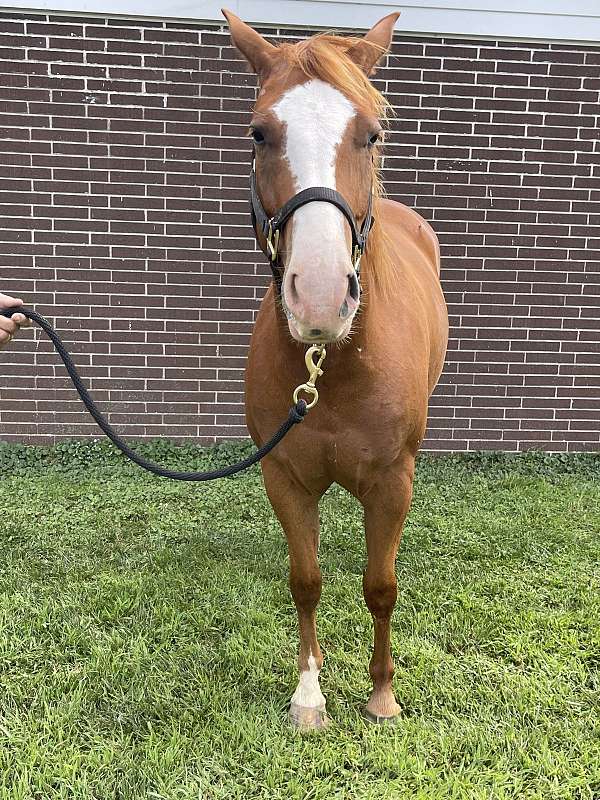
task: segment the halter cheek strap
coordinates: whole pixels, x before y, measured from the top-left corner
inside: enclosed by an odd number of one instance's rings
[[[279,256],[279,244],[280,234],[288,220],[297,209],[311,202],[327,202],[339,209],[349,223],[352,236],[352,261],[357,277],[360,277],[360,259],[365,249],[368,235],[374,222],[372,210],[372,191],[369,192],[367,211],[362,224],[359,228],[351,208],[343,196],[338,192],[328,187],[310,187],[299,192],[291,198],[270,218],[266,212],[260,200],[257,189],[254,153],[253,152],[250,180],[250,199],[252,224],[258,240],[260,230],[266,241],[266,255],[270,263],[276,285],[280,289],[282,277],[282,266]]]

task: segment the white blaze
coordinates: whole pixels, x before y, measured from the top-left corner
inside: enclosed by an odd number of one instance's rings
[[[289,89],[273,107],[273,111],[279,120],[285,124],[285,156],[290,166],[296,193],[309,187],[320,186],[336,189],[336,164],[337,150],[350,120],[355,116],[356,109],[340,91],[317,78]],[[330,203],[312,202],[298,209],[293,216],[292,258],[302,258],[303,253],[314,261],[320,257],[325,261],[330,261],[332,253],[339,253],[341,257],[349,258],[349,251],[344,236],[344,218],[341,212]]]
[[[326,701],[320,689],[319,682],[319,673],[314,656],[310,655],[308,659],[308,663],[309,669],[301,672],[298,685],[291,699],[291,704],[301,706],[307,708],[316,708],[320,710],[325,710]]]

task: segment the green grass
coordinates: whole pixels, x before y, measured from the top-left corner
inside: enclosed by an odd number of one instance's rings
[[[491,799],[600,798],[600,458],[593,456],[458,457],[420,460],[412,509],[398,560],[399,595],[391,639],[397,667],[395,689],[404,712],[398,727],[369,727],[359,713],[369,694],[370,619],[360,593],[364,551],[360,511],[350,496],[335,488],[323,499],[321,556],[325,587],[319,613],[319,633],[326,659],[321,681],[333,723],[324,734],[300,735],[286,725],[287,705],[296,682],[297,619],[287,589],[286,548],[255,470],[239,478],[199,486],[158,480],[126,465],[104,445],[72,443],[47,450],[0,446],[0,798],[14,800],[247,799],[284,800]],[[235,458],[243,447],[203,451],[156,444],[145,451],[171,464],[203,466]]]

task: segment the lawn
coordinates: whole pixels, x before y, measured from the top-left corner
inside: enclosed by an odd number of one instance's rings
[[[360,512],[353,499],[335,487],[323,500],[321,554],[325,587],[319,613],[319,633],[326,659],[321,681],[333,723],[324,733],[303,735],[287,727],[286,708],[296,682],[297,619],[287,588],[286,547],[255,470],[238,478],[198,486],[155,478],[127,465],[106,445],[72,443],[49,449],[0,446],[1,591],[0,600],[0,800],[139,800],[252,800],[387,800],[393,798],[484,800],[600,799],[600,456],[475,456],[420,459],[412,508],[398,560],[399,595],[391,640],[397,667],[395,689],[404,714],[396,727],[370,727],[359,714],[369,692],[370,619],[360,593],[364,551]],[[236,458],[243,446],[205,451],[156,444],[144,450],[167,463],[192,468]]]

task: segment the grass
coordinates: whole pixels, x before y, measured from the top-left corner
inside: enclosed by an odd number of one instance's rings
[[[286,726],[286,707],[296,682],[297,619],[287,590],[286,549],[255,470],[240,478],[197,486],[158,480],[126,465],[104,445],[74,443],[46,449],[0,446],[0,799],[153,800],[294,800],[483,799],[596,800],[600,797],[600,458],[543,455],[429,458],[420,459],[412,508],[398,562],[399,595],[392,642],[397,668],[395,688],[404,713],[397,728],[369,727],[359,715],[369,692],[370,619],[360,595],[364,550],[360,513],[353,500],[336,487],[324,498],[321,555],[325,589],[319,613],[319,632],[326,659],[321,683],[334,722],[324,734],[301,735]],[[145,451],[168,463],[201,466],[237,457],[234,447],[209,452],[156,445]]]

